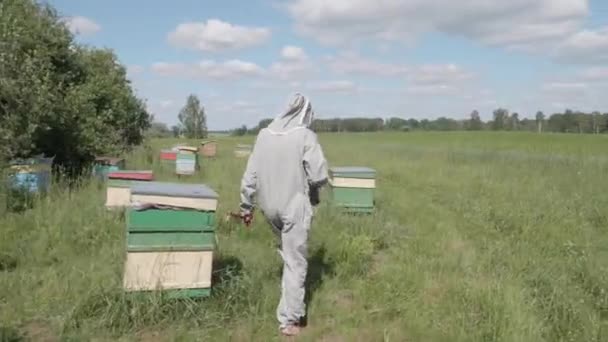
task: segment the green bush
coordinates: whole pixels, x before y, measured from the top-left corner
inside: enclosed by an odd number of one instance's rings
[[[126,75],[126,71],[112,51],[85,47],[75,43],[73,37],[54,9],[31,0],[5,0],[0,3],[0,41],[3,45],[0,49],[0,139],[0,160],[25,157],[41,153],[51,156],[69,172],[74,174],[97,154],[118,153],[142,142],[144,130],[150,125],[150,117],[143,102],[135,96]]]

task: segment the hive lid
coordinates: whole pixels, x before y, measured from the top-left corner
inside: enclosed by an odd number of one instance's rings
[[[124,159],[123,158],[115,157],[111,157],[99,156],[95,158],[95,162],[98,163],[115,166],[124,161]]]
[[[179,151],[183,151],[196,152],[198,151],[198,149],[197,147],[187,146],[180,146],[178,147],[177,147]]]
[[[138,170],[140,171],[132,170],[121,170],[119,171],[114,171],[109,173],[108,176],[109,179],[133,180],[154,180],[153,171],[149,170]]]
[[[9,165],[25,165],[46,164],[52,164],[55,157],[48,157],[48,158],[43,155],[39,155],[29,158],[19,158],[9,161]]]
[[[216,143],[216,140],[205,140],[201,142],[201,145],[209,144],[212,143]]]
[[[107,183],[106,183],[108,188],[130,188],[136,184],[141,183],[146,183],[149,181],[141,180],[140,180],[118,179],[108,179]]]
[[[346,167],[334,167],[330,168],[330,172],[332,177],[355,178],[375,178],[376,171],[373,168],[354,166],[350,166]]]
[[[203,184],[166,183],[164,182],[148,182],[144,184],[137,184],[131,188],[131,193],[139,195],[161,196],[176,197],[197,198],[218,199],[218,194],[209,187]]]

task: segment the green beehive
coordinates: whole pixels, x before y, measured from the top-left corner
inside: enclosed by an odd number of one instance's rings
[[[342,208],[350,212],[372,212],[374,209],[374,193],[376,186],[375,178],[376,174],[375,170],[367,167],[335,167],[330,169],[330,178],[331,200],[334,206]]]
[[[215,249],[215,214],[218,196],[213,190],[204,185],[150,182],[134,185],[131,189],[131,202],[133,207],[129,208],[127,215],[127,253],[124,277],[124,288],[129,291],[141,291],[164,290],[171,296],[184,297],[206,296],[210,293],[213,253]]]
[[[177,175],[193,175],[199,168],[198,152],[193,152],[182,150],[180,150],[176,158],[175,170]]]
[[[125,161],[123,158],[113,157],[107,157],[99,156],[95,158],[93,169],[93,176],[94,176],[101,180],[106,180],[110,172],[118,171],[125,169]]]

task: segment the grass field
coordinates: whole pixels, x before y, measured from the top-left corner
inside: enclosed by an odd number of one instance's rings
[[[329,164],[370,166],[378,170],[377,213],[372,216],[350,216],[334,212],[326,205],[319,206],[310,241],[309,298],[309,326],[299,341],[608,341],[608,184],[604,178],[608,171],[608,137],[587,135],[541,135],[518,133],[390,133],[382,134],[337,134],[320,136]],[[259,217],[251,231],[227,222],[219,226],[219,248],[213,297],[204,300],[175,302],[159,296],[127,298],[121,291],[125,220],[103,208],[105,189],[91,181],[71,192],[58,185],[29,212],[3,214],[0,218],[0,335],[3,341],[35,340],[96,341],[266,341],[279,340],[275,318],[281,266],[271,231]],[[221,137],[218,159],[204,162],[202,173],[184,182],[204,182],[220,193],[220,213],[237,208],[240,179],[246,160],[233,158],[232,149],[238,142],[253,142],[253,137],[238,139]],[[156,140],[128,156],[128,168],[155,169],[160,180],[177,180],[170,172],[161,172],[157,158],[158,150],[175,142]]]

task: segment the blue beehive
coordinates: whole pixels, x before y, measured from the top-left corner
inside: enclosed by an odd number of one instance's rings
[[[54,158],[45,158],[40,156],[32,158],[13,160],[10,164],[9,185],[12,189],[26,191],[31,193],[48,192],[50,188],[51,180],[51,171]]]

